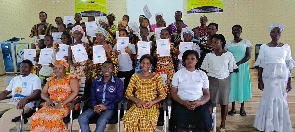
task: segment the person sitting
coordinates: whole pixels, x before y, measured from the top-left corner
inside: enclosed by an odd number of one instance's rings
[[[119,101],[123,99],[124,95],[123,81],[120,78],[113,76],[114,69],[114,65],[111,61],[107,61],[103,63],[102,68],[102,75],[98,77],[93,81],[91,89],[91,108],[88,109],[81,114],[78,118],[79,125],[82,132],[90,132],[89,121],[92,118],[99,116],[98,120],[97,120],[95,132],[103,132],[105,128],[108,121],[110,120],[114,113],[117,108],[116,108]]]
[[[183,132],[196,131],[209,132],[212,126],[212,120],[209,108],[207,104],[210,98],[209,85],[209,81],[207,76],[205,72],[196,68],[197,61],[199,60],[199,55],[197,51],[192,50],[188,50],[183,53],[182,59],[184,67],[175,73],[172,80],[172,87],[170,91],[171,96],[173,100],[172,114],[169,126],[171,132]]]
[[[42,91],[41,96],[46,102],[44,106],[35,113],[31,118],[32,122],[31,123],[30,132],[48,132],[50,131],[55,132],[67,132],[67,128],[64,122],[63,123],[63,118],[70,114],[70,103],[77,97],[79,90],[79,79],[75,76],[71,75],[67,75],[66,72],[69,66],[67,62],[62,60],[55,61],[53,70],[54,76],[47,79],[47,81]]]
[[[20,69],[20,73],[21,75],[16,76],[12,79],[7,87],[4,91],[0,93],[0,115],[3,115],[0,119],[0,125],[1,131],[6,132],[8,132],[15,125],[11,120],[16,117],[20,115],[20,109],[24,109],[24,113],[28,113],[29,112],[33,109],[34,105],[34,100],[38,99],[40,96],[41,90],[41,81],[37,75],[33,74],[31,74],[31,71],[33,67],[33,63],[29,60],[24,60],[21,62]],[[11,92],[12,94],[12,99],[5,99]]]
[[[161,75],[149,72],[149,70],[153,63],[153,56],[146,54],[141,57],[140,60],[142,72],[137,74],[133,74],[131,78],[128,86],[126,92],[126,96],[132,103],[131,107],[126,113],[123,118],[124,126],[124,132],[155,132],[158,119],[160,113],[159,110],[160,106],[159,102],[165,99],[167,95],[167,89],[164,85]]]

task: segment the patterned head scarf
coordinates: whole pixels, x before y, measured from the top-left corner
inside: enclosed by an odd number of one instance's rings
[[[191,34],[193,38],[194,36],[194,32],[190,29],[186,28],[185,30],[184,28],[183,35],[187,34]]]
[[[280,32],[283,32],[285,26],[282,24],[271,24],[269,27],[269,34],[274,28],[278,27],[280,30]]]
[[[100,33],[105,37],[106,37],[107,32],[104,28],[100,27],[99,26],[96,32],[97,34]]]
[[[83,34],[84,32],[83,28],[79,25],[76,25],[76,26],[72,28],[72,32],[77,31],[78,31]]]
[[[70,66],[69,65],[65,60],[56,60],[54,63],[54,65],[63,65],[66,69]]]
[[[109,16],[113,16],[111,17],[116,18],[115,15],[116,14],[110,13],[106,16],[108,17]]]
[[[126,21],[119,21],[118,25],[120,25],[120,24],[126,28],[128,24],[127,23]]]

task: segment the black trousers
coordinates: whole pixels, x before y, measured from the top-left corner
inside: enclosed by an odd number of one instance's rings
[[[125,93],[127,88],[130,81],[131,76],[136,72],[133,70],[129,71],[118,71],[118,77],[121,78],[125,78],[124,81],[124,93]]]

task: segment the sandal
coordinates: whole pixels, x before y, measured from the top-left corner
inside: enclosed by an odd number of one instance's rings
[[[236,114],[236,110],[234,109],[233,109],[232,110],[228,112],[228,115],[234,116],[232,115]]]
[[[226,132],[226,129],[225,128],[221,128],[220,126],[219,132]]]
[[[240,108],[240,115],[242,116],[246,116],[246,112],[245,112],[244,108]]]

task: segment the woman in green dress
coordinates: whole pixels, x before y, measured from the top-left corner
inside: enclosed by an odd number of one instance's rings
[[[235,58],[236,64],[238,67],[238,72],[235,72],[230,75],[230,95],[229,99],[232,104],[232,108],[233,109],[228,112],[229,115],[233,115],[236,114],[235,106],[235,102],[241,103],[240,114],[242,116],[246,116],[246,113],[244,107],[244,102],[249,100],[252,96],[251,92],[251,85],[249,67],[248,61],[251,57],[251,55],[252,45],[249,40],[243,39],[240,36],[242,32],[242,27],[239,25],[234,25],[232,28],[232,33],[235,39],[227,43],[225,47],[227,51],[231,52]]]

